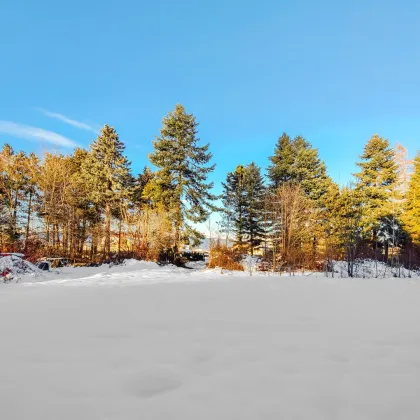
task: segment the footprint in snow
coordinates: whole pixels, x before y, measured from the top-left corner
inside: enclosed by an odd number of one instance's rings
[[[127,379],[124,385],[124,388],[128,394],[140,398],[148,398],[153,397],[170,392],[182,386],[181,376],[169,369],[163,368],[155,368],[153,369],[148,369],[134,373]]]

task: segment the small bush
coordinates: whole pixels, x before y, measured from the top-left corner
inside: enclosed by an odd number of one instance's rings
[[[240,263],[242,256],[238,251],[228,247],[220,245],[213,247],[210,251],[210,256],[208,266],[210,268],[220,268],[228,270],[244,271],[244,266]]]

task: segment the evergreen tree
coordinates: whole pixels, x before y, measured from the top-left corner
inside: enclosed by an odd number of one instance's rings
[[[335,231],[338,242],[338,247],[341,251],[347,263],[347,269],[349,277],[354,277],[354,266],[363,238],[363,228],[362,224],[363,210],[358,196],[358,192],[352,187],[344,187],[340,192],[340,196],[337,203],[338,205],[333,216],[334,219],[338,220]]]
[[[232,194],[235,190],[231,186],[233,179],[232,180],[233,174],[231,173],[227,173],[226,183],[222,182],[223,192],[221,196],[223,207],[220,209],[221,219],[219,223],[220,231],[222,233],[225,235],[225,246],[228,247],[231,239],[231,234],[235,234],[236,227],[235,220],[235,211],[234,202]]]
[[[141,194],[148,183],[149,184],[153,179],[155,175],[148,166],[145,166],[142,173],[140,174],[139,175],[137,180]]]
[[[247,235],[247,243],[252,256],[254,252],[254,248],[260,244],[264,236],[264,230],[263,226],[264,220],[264,215],[263,211],[265,191],[264,184],[260,169],[254,162],[245,167],[244,180],[246,208],[245,227],[245,232]]]
[[[276,188],[285,183],[296,181],[294,170],[296,155],[296,148],[291,138],[284,132],[278,140],[273,156],[269,157],[271,164],[268,168],[268,176],[274,188]]]
[[[338,236],[339,229],[342,221],[340,220],[339,213],[341,205],[340,198],[340,190],[338,185],[331,181],[323,198],[323,207],[320,216],[322,226],[325,238],[326,252],[326,258],[330,261],[338,256],[339,252],[339,244],[340,242]]]
[[[252,163],[244,167],[239,164],[233,173],[228,173],[226,181],[223,185],[224,189],[223,198],[224,211],[229,220],[233,220],[235,237],[235,243],[241,247],[245,244],[252,255],[255,247],[261,243],[264,234],[263,223],[263,213],[265,189],[259,166]]]
[[[155,175],[147,165],[143,169],[142,173],[139,174],[135,182],[133,190],[133,205],[137,205],[141,207],[143,205],[147,204],[151,205],[152,201],[150,198],[151,192],[150,194],[149,187],[153,180]]]
[[[222,183],[223,187],[222,201],[223,203],[223,211],[230,224],[233,220],[233,230],[235,237],[235,244],[241,247],[244,243],[245,228],[246,222],[246,209],[247,205],[245,192],[244,177],[245,179],[244,173],[245,171],[243,165],[238,165],[234,171],[227,173],[226,182]]]
[[[403,221],[406,229],[415,245],[420,246],[420,151],[414,159],[414,171],[411,177],[406,195],[405,210],[403,214]]]
[[[89,185],[92,201],[98,206],[104,210],[105,218],[105,238],[104,255],[109,257],[110,253],[111,220],[113,207],[119,205],[123,199],[128,197],[131,191],[132,179],[130,172],[130,163],[124,155],[125,146],[119,139],[118,135],[113,127],[106,125],[101,130],[100,134],[94,142],[90,145],[90,150],[82,164],[81,170],[83,179]]]
[[[200,147],[197,128],[198,124],[193,114],[187,114],[183,106],[178,104],[163,120],[163,126],[160,131],[160,135],[153,143],[155,151],[149,155],[150,162],[160,169],[155,174],[153,185],[150,189],[154,194],[155,200],[162,202],[171,214],[175,230],[175,249],[177,249],[183,240],[192,240],[196,243],[203,238],[202,234],[192,227],[188,222],[198,223],[206,220],[211,211],[215,209],[211,202],[217,198],[210,191],[214,184],[207,182],[208,174],[214,170],[215,165],[208,166],[212,156],[209,151],[209,144]]]
[[[325,193],[328,187],[329,176],[327,176],[325,163],[319,158],[317,149],[312,148],[311,144],[302,137],[298,136],[291,140],[288,134],[284,133],[279,139],[274,152],[274,155],[270,157],[271,164],[268,168],[268,176],[271,182],[272,187],[276,188],[286,183],[299,185],[310,199],[317,200]]]
[[[395,208],[398,201],[397,192],[397,166],[394,159],[394,151],[390,148],[388,140],[382,138],[375,134],[367,143],[364,148],[364,152],[361,156],[362,161],[356,164],[362,169],[355,176],[357,180],[356,189],[360,202],[363,206],[363,215],[365,230],[372,232],[374,241],[377,239],[377,233],[380,226],[381,220],[395,213]]]
[[[332,182],[329,188],[323,199],[324,207],[321,213],[323,218],[322,225],[324,227],[325,243],[325,259],[328,265],[324,267],[333,270],[333,260],[346,260],[348,273],[351,278],[354,274],[354,267],[355,261],[359,254],[363,242],[362,237],[362,217],[363,211],[358,192],[351,185],[340,188]]]

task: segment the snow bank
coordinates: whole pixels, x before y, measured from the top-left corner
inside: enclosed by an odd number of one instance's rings
[[[353,261],[353,277],[360,278],[387,278],[396,277],[401,278],[420,277],[420,272],[417,270],[409,270],[401,266],[397,267],[393,267],[383,262],[367,259]],[[348,272],[348,263],[345,261],[333,261],[333,267],[334,273],[340,277],[344,278],[349,277]]]
[[[187,268],[182,268],[171,265],[158,265],[157,263],[130,259],[119,265],[108,264],[97,267],[65,267],[48,272],[42,271],[32,264],[17,257],[2,257],[0,261],[0,272],[6,268],[11,268],[13,281],[26,284],[52,284],[71,286],[93,286],[136,285],[166,282],[194,282],[208,280],[216,281],[226,278],[235,279],[267,277],[279,278],[290,277],[294,278],[304,275],[310,278],[325,277],[323,272],[313,272],[277,273],[257,271],[255,265],[256,257],[244,260],[245,272],[231,271],[218,268],[214,269],[206,269],[204,262],[191,262],[186,264]],[[419,278],[420,273],[402,268],[392,268],[382,263],[369,260],[355,262],[354,271],[354,277],[367,278],[406,277]],[[348,277],[346,262],[339,261],[334,263],[334,277]]]
[[[9,256],[0,257],[0,273],[10,273],[6,276],[6,280],[16,280],[24,275],[28,276],[28,275],[32,278],[41,274],[43,272],[31,263],[16,256],[11,255]],[[2,278],[0,276],[0,281]]]

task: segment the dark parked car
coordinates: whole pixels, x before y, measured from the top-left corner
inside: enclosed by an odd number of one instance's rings
[[[49,262],[45,261],[43,261],[39,263],[38,266],[39,269],[44,271],[48,271],[50,270],[50,266]]]

